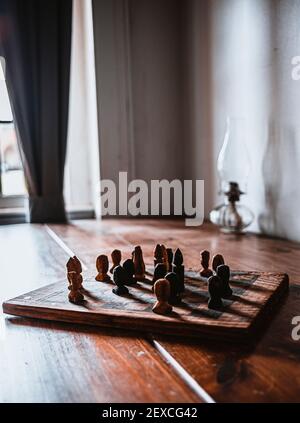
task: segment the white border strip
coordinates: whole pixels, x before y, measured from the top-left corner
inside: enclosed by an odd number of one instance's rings
[[[154,339],[151,339],[154,345],[157,350],[163,357],[173,368],[175,371],[181,378],[190,388],[192,390],[206,403],[216,403],[213,399],[196,381],[174,358],[159,342]]]
[[[47,224],[44,224],[45,228],[50,237],[66,252],[70,257],[76,256],[76,255],[64,242]],[[77,256],[81,263],[83,271],[84,270],[88,270],[87,266],[84,263],[80,258],[80,257]]]

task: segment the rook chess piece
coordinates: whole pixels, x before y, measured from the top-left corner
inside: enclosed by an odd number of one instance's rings
[[[216,273],[217,271],[217,267],[220,265],[225,264],[225,262],[223,256],[221,254],[217,254],[213,256],[212,264],[212,268]]]
[[[114,273],[113,272],[115,268],[115,267],[119,266],[121,261],[122,257],[121,251],[117,249],[116,249],[112,251],[111,256],[113,264],[113,265],[110,270],[110,273]]]
[[[173,252],[171,248],[167,248],[168,264],[168,272],[172,272],[172,266],[173,256]]]
[[[200,253],[201,257],[201,262],[202,268],[200,271],[200,275],[203,277],[207,278],[211,276],[212,276],[213,273],[211,269],[209,269],[209,265],[210,255],[209,251],[205,250],[204,250]]]
[[[231,297],[233,292],[229,285],[230,275],[230,270],[229,266],[222,264],[217,267],[217,276],[221,279],[222,283],[222,295],[221,293],[222,298],[229,298]]]
[[[169,281],[170,285],[170,296],[168,302],[173,305],[179,304],[181,302],[181,298],[179,295],[179,290],[180,286],[179,285],[179,281],[177,276],[176,273],[172,272],[169,272],[165,277],[165,279]]]
[[[98,273],[95,278],[96,281],[107,282],[111,280],[110,276],[107,273],[109,268],[109,264],[108,257],[105,255],[99,255],[96,260],[96,266]]]
[[[170,294],[170,284],[168,280],[164,279],[159,279],[155,282],[154,287],[154,292],[157,298],[157,300],[152,309],[155,313],[164,315],[169,313],[172,311],[172,307],[168,302],[168,301]]]
[[[113,280],[117,288],[112,288],[112,292],[117,295],[125,295],[129,293],[128,289],[125,285],[127,281],[127,275],[125,271],[122,266],[119,265],[114,268],[113,275]]]
[[[69,301],[75,304],[79,304],[84,300],[84,296],[83,295],[80,291],[81,285],[81,280],[80,277],[82,276],[75,271],[70,271],[72,272],[68,272],[68,278],[70,285],[70,291],[68,295],[68,297]]]
[[[222,283],[221,279],[217,276],[210,276],[208,280],[208,290],[210,297],[208,303],[208,308],[215,310],[220,310],[223,308],[222,295]]]
[[[185,288],[184,283],[184,273],[183,256],[181,250],[178,248],[177,248],[174,255],[173,260],[172,268],[172,272],[176,273],[179,283],[179,293],[183,293]]]
[[[136,281],[141,281],[145,279],[145,265],[144,263],[142,250],[140,246],[136,246],[134,250],[134,259],[135,277]]]
[[[157,244],[154,250],[154,267],[159,263],[163,263],[163,254],[162,249],[160,244]]]
[[[134,278],[134,264],[132,259],[128,259],[124,261],[123,265],[123,269],[125,270],[127,278],[126,281],[126,285],[131,285],[136,283],[135,279]]]

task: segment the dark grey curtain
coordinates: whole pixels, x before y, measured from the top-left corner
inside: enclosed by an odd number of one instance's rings
[[[69,85],[72,17],[72,0],[0,0],[0,51],[6,61],[6,80],[20,143],[23,163],[29,196],[30,208],[30,221],[35,223],[44,222],[62,222],[66,220],[63,196],[64,165],[65,161],[68,117]]]

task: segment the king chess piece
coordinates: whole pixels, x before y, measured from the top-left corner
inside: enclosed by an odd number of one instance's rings
[[[69,301],[75,304],[80,304],[84,300],[84,296],[83,295],[80,291],[81,286],[81,282],[80,277],[81,275],[74,271],[70,271],[72,272],[68,272],[68,278],[70,285],[70,291],[68,295],[68,297]]]
[[[209,251],[205,250],[202,250],[200,254],[201,258],[201,262],[202,268],[200,271],[200,275],[203,277],[208,278],[213,275],[213,273],[211,269],[209,267],[210,255]]]
[[[155,282],[154,287],[154,292],[157,298],[157,300],[152,309],[153,312],[159,314],[165,315],[170,313],[172,311],[172,307],[168,302],[170,295],[170,284],[168,280],[164,279],[159,279]]]
[[[106,273],[108,273],[109,265],[108,257],[105,255],[99,255],[96,260],[96,266],[98,273],[95,278],[96,281],[105,282],[107,282],[111,280],[110,276]]]

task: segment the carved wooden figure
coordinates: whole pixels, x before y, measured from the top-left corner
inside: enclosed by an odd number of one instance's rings
[[[68,278],[70,285],[70,291],[68,295],[68,297],[69,301],[76,304],[80,304],[84,299],[84,295],[80,292],[81,284],[81,275],[79,274],[75,271],[71,271],[69,272],[68,273]]]
[[[80,289],[82,289],[82,285],[83,279],[81,274],[82,272],[82,267],[81,263],[77,257],[75,256],[72,257],[71,256],[66,264],[67,270],[68,273],[67,276],[68,277],[69,285],[68,289],[71,289],[71,284],[70,279],[68,274],[69,274],[71,272],[76,272],[78,276],[78,281],[80,284]]]
[[[222,264],[217,267],[217,276],[221,279],[222,283],[222,298],[229,298],[231,297],[233,292],[229,285],[230,275],[230,270],[229,266]]]
[[[179,281],[179,292],[182,293],[183,293],[185,288],[184,283],[184,273],[183,256],[181,251],[178,247],[174,254],[172,268],[172,272],[176,273],[177,276]]]
[[[154,267],[159,263],[163,263],[163,254],[162,249],[160,244],[157,244],[154,250],[154,254],[153,252],[154,258]]]
[[[165,246],[166,245],[161,244],[162,255],[163,259],[163,265],[164,263],[166,267],[166,271],[168,271],[168,257],[167,250]]]
[[[117,249],[116,249],[111,252],[111,257],[113,264],[111,268],[110,267],[110,271],[112,274],[115,268],[115,267],[119,266],[121,261],[122,257],[121,251]]]
[[[132,259],[126,259],[123,264],[123,268],[126,273],[127,278],[126,283],[126,285],[131,285],[136,283],[136,281],[134,277],[134,264]]]
[[[181,300],[180,293],[180,284],[177,276],[176,273],[172,272],[170,272],[164,277],[169,281],[170,285],[170,292],[169,301],[168,299],[169,304],[175,305],[180,304]]]
[[[213,272],[212,271],[209,267],[210,255],[209,251],[205,250],[204,250],[200,252],[201,258],[201,262],[202,268],[200,271],[200,275],[207,278],[211,276],[212,276]]]
[[[173,256],[173,252],[172,248],[167,248],[168,264],[168,272],[172,272],[172,268]]]
[[[217,271],[217,267],[220,265],[225,264],[225,262],[223,256],[221,254],[217,254],[213,256],[212,264],[212,268],[216,273]]]
[[[105,255],[99,255],[96,260],[96,266],[98,273],[95,278],[95,280],[103,282],[107,282],[111,280],[110,276],[106,273],[108,273],[109,265],[108,257]]]
[[[127,276],[126,272],[123,268],[123,267],[119,265],[120,266],[116,266],[113,272],[113,280],[117,288],[112,288],[112,292],[117,295],[125,295],[129,293],[128,289],[125,285],[127,280]]]
[[[208,308],[215,310],[222,310],[223,306],[222,297],[222,283],[221,279],[217,276],[210,276],[208,280],[208,290],[210,297],[208,303]]]
[[[140,246],[136,246],[134,250],[134,259],[135,277],[136,281],[141,281],[145,279],[145,265],[144,263],[142,250]]]
[[[168,302],[170,295],[170,284],[168,280],[164,279],[159,279],[155,282],[154,287],[154,292],[157,298],[157,300],[152,309],[155,313],[164,315],[168,314],[172,311],[172,307]]]

